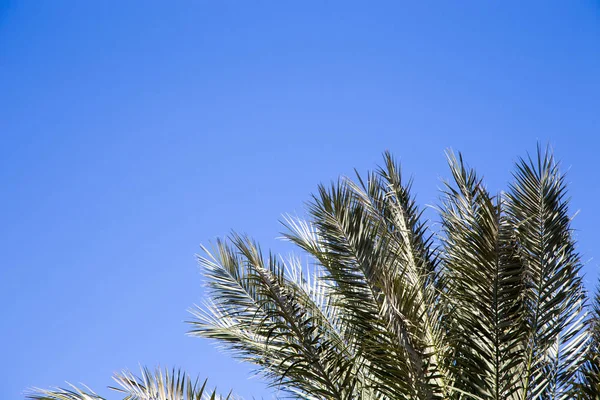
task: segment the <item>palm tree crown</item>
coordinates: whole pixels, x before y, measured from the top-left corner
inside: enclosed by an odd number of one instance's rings
[[[307,265],[296,258],[284,259],[272,254],[263,254],[258,244],[245,236],[235,234],[198,257],[207,281],[209,297],[204,304],[194,309],[190,335],[214,339],[236,356],[253,364],[283,396],[307,399],[467,399],[504,400],[557,399],[600,399],[600,295],[589,308],[580,272],[582,266],[572,233],[565,179],[550,151],[538,149],[536,157],[518,160],[508,191],[490,195],[477,173],[465,165],[461,155],[448,154],[452,181],[444,184],[439,212],[440,229],[432,232],[411,194],[411,182],[403,179],[400,168],[389,153],[384,154],[384,165],[373,173],[320,186],[308,206],[308,220],[286,217],[284,238],[295,244],[311,261]],[[151,397],[148,390],[133,392],[130,384],[128,399],[191,399],[197,397]],[[92,397],[61,397],[49,391],[33,394],[34,399],[79,399]],[[143,388],[152,387],[149,372]]]

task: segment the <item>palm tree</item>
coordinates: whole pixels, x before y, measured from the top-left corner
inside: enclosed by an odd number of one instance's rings
[[[403,179],[398,163],[386,152],[382,168],[354,180],[344,178],[328,186],[321,185],[308,206],[308,220],[286,217],[284,237],[301,249],[311,262],[263,254],[258,244],[247,237],[235,234],[225,241],[219,241],[199,259],[206,277],[210,298],[193,311],[191,335],[214,339],[240,359],[256,364],[258,371],[285,396],[307,399],[482,399],[489,400],[572,399],[600,399],[600,295],[589,309],[580,271],[582,265],[573,239],[565,179],[550,151],[538,149],[536,157],[518,160],[508,191],[491,195],[476,172],[465,165],[461,155],[447,154],[453,182],[445,182],[439,209],[440,231],[431,231],[411,193],[411,182]],[[70,397],[57,397],[57,392],[36,392],[33,398],[50,400],[87,398],[78,391]],[[152,397],[147,389],[143,394],[127,392],[131,399],[186,399],[182,396]]]

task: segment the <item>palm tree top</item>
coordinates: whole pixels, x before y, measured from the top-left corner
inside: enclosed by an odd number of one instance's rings
[[[307,206],[307,219],[284,218],[284,237],[311,260],[304,264],[297,258],[285,259],[263,251],[250,237],[234,234],[224,240],[218,240],[199,257],[209,294],[202,305],[193,308],[190,335],[213,339],[235,357],[255,365],[258,372],[285,397],[312,399],[484,399],[507,400],[600,398],[600,361],[597,356],[600,340],[600,299],[597,295],[590,311],[582,281],[580,257],[573,238],[565,178],[550,149],[539,146],[535,155],[517,160],[510,185],[497,195],[490,194],[478,172],[466,165],[461,154],[447,153],[452,180],[444,184],[439,207],[440,231],[431,230],[411,192],[411,182],[402,175],[400,166],[388,151],[380,168],[354,179],[342,178],[328,185],[320,185]],[[129,399],[183,400],[203,397],[205,386],[193,385],[186,375],[144,372],[140,379],[126,374],[116,378]],[[31,398],[53,400],[100,398],[92,392],[63,390],[37,392]]]

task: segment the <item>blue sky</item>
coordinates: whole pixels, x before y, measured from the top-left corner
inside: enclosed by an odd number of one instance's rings
[[[552,144],[569,173],[573,211],[581,210],[574,223],[585,263],[586,283],[591,287],[598,274],[600,173],[598,162],[600,110],[600,4],[596,1],[349,2],[183,1],[0,1],[0,177],[3,188],[0,200],[0,278],[2,381],[0,398],[20,398],[24,387],[84,382],[104,394],[113,371],[145,365],[180,366],[240,395],[268,396],[260,380],[248,380],[250,368],[217,351],[211,342],[185,336],[188,307],[202,300],[201,279],[194,257],[202,244],[235,230],[251,234],[265,246],[281,250],[279,218],[284,212],[303,214],[303,205],[319,183],[377,166],[385,149],[392,150],[412,177],[420,204],[435,204],[441,178],[448,176],[443,153],[448,146],[463,152],[468,162],[484,174],[491,190],[500,190],[510,178],[511,163],[541,142]]]

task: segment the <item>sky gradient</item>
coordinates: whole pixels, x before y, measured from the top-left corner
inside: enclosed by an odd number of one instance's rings
[[[83,382],[104,395],[112,372],[140,365],[178,367],[210,379],[210,383],[245,396],[269,396],[262,381],[247,378],[251,369],[216,350],[212,342],[185,336],[189,307],[202,301],[201,277],[194,258],[199,246],[235,230],[252,235],[266,248],[288,250],[278,239],[282,213],[303,214],[304,204],[320,183],[377,166],[385,149],[391,150],[414,179],[419,204],[436,204],[441,180],[449,175],[443,151],[450,147],[463,152],[468,163],[482,172],[492,192],[506,187],[514,160],[535,150],[536,142],[551,143],[568,174],[579,247],[585,261],[586,285],[591,288],[598,277],[600,172],[598,161],[600,117],[600,4],[596,1],[512,1],[368,2],[182,1],[0,1],[0,176],[3,188],[0,200],[0,274],[2,399],[19,399],[24,388]]]

